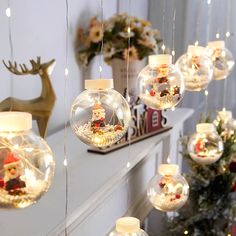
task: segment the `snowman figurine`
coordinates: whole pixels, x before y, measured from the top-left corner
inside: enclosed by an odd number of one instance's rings
[[[4,167],[4,187],[7,192],[11,195],[17,196],[15,195],[21,195],[25,194],[25,191],[22,189],[26,187],[26,186],[25,182],[21,179],[22,171],[22,165],[21,160],[14,156],[15,155],[11,152],[9,152],[3,163]]]
[[[105,127],[105,109],[98,103],[97,103],[93,106],[92,111],[92,120],[91,127],[96,129],[96,128],[98,129],[104,127]]]

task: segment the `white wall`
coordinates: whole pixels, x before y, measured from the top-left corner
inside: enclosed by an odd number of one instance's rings
[[[20,63],[24,63],[38,56],[42,56],[42,61],[47,61],[55,57],[57,64],[51,77],[51,81],[55,90],[57,97],[56,105],[49,123],[49,134],[63,126],[64,120],[64,78],[65,58],[65,34],[66,30],[65,1],[51,0],[22,0],[20,1],[11,1],[11,5],[12,15],[11,19],[12,23],[12,32],[14,52],[14,59]],[[68,84],[67,109],[69,115],[69,108],[72,102],[83,88],[83,80],[81,71],[77,65],[74,57],[73,44],[75,34],[78,25],[85,27],[92,16],[100,14],[100,1],[96,0],[68,0],[69,4],[69,71],[70,71]],[[13,76],[13,96],[18,98],[25,99],[33,98],[39,95],[41,90],[41,85],[39,77],[23,76],[21,77]],[[7,6],[7,0],[1,0],[0,3],[0,58],[6,60],[10,59],[10,50],[8,38],[8,20],[5,13]],[[1,62],[0,65],[0,82],[2,90],[0,96],[0,101],[11,95],[10,75]],[[118,6],[120,12],[128,12],[128,7],[126,10],[125,0],[120,0],[120,3],[114,0],[104,0],[104,17],[106,18],[117,12]],[[131,9],[134,14],[147,17],[148,9],[146,0],[140,0],[137,2],[132,1]],[[92,77],[98,77],[98,63],[95,59],[92,70]],[[103,76],[107,78],[111,77],[111,69],[105,65]]]

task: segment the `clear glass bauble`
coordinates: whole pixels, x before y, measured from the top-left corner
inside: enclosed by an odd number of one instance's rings
[[[213,66],[211,60],[207,54],[206,50],[207,49],[203,47],[190,45],[186,54],[183,55],[177,60],[176,65],[179,69],[183,75],[185,85],[185,89],[189,91],[200,91],[206,88],[211,81],[213,77]]]
[[[176,66],[172,65],[172,59],[171,55],[163,54],[161,55],[155,55],[149,56],[149,62],[147,66],[140,72],[138,76],[139,84],[139,97],[143,103],[152,108],[158,110],[162,110],[174,107],[179,103],[183,96],[184,92],[184,83],[182,75]]]
[[[121,94],[111,88],[112,86],[113,80],[103,79],[97,80],[86,80],[86,86],[87,90],[83,91],[75,100],[72,105],[71,109],[70,118],[71,126],[73,130],[80,140],[88,145],[100,148],[104,148],[112,145],[119,141],[126,133],[128,129],[131,118],[130,108],[127,102]]]
[[[158,174],[151,179],[148,185],[147,194],[150,201],[155,208],[161,211],[168,212],[175,211],[182,207],[186,202],[188,198],[189,194],[189,186],[187,182],[184,177],[180,175],[178,165],[170,164],[161,164],[158,169]]]
[[[214,74],[213,78],[216,80],[220,80],[225,79],[228,77],[231,72],[233,68],[235,63],[233,57],[232,53],[226,48],[225,47],[225,42],[223,41],[213,41],[208,43],[209,55],[212,61],[213,65]]]
[[[219,134],[217,132],[214,124],[206,123],[201,123],[197,125],[197,132],[190,137],[188,144],[188,151],[190,155],[193,160],[200,164],[211,164],[219,160],[223,153],[223,141]]]
[[[31,131],[32,123],[32,117],[29,113],[13,112],[1,112],[0,115],[0,206],[7,208],[24,208],[38,201],[43,194],[49,189],[54,173],[55,165],[52,152],[50,148],[44,140],[33,132]]]
[[[140,228],[140,222],[137,218],[131,217],[125,217],[118,219],[116,222],[116,228],[108,235],[111,236],[148,236],[148,235],[145,231]]]

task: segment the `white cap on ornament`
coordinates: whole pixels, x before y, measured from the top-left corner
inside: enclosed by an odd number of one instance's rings
[[[118,219],[116,222],[116,231],[120,233],[136,233],[140,231],[140,223],[139,219],[132,217],[125,217]]]
[[[175,164],[161,164],[160,166],[159,164],[158,170],[159,174],[164,175],[175,175],[179,174],[179,166]]]
[[[216,129],[214,124],[210,123],[199,123],[198,125],[197,123],[196,130],[198,133],[207,133],[214,132]]]
[[[0,131],[11,132],[15,132],[24,131],[32,129],[32,116],[30,113],[22,112],[0,112]]]
[[[90,90],[101,90],[110,89],[114,87],[113,83],[113,79],[97,79],[95,80],[85,80],[85,89]]]
[[[217,48],[221,49],[225,47],[225,42],[223,41],[210,41],[212,42],[208,42],[208,47],[212,49],[217,49]]]
[[[189,45],[188,48],[187,53],[191,56],[199,56],[205,53],[206,53],[206,48],[201,46]]]
[[[149,66],[155,68],[155,67],[159,67],[161,65],[168,65],[172,64],[172,56],[168,54],[160,54],[158,55],[150,55],[148,58],[148,60]]]

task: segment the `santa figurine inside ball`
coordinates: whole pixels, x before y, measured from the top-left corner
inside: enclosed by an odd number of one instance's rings
[[[179,170],[179,166],[174,164],[161,164],[158,169],[158,174],[152,178],[148,185],[147,194],[150,201],[155,208],[161,211],[167,212],[171,211],[175,211],[182,207],[186,202],[188,198],[189,192],[189,186],[187,182],[184,177],[180,174]]]
[[[139,96],[142,102],[149,107],[153,109],[161,110],[171,108],[175,106],[179,103],[183,96],[184,90],[184,82],[181,74],[177,67],[172,64],[172,56],[167,54],[163,54],[159,55],[153,55],[149,56],[149,62],[147,66],[140,72],[138,76],[139,82]]]
[[[212,63],[210,59],[207,54],[206,48],[199,46],[189,45],[188,48],[187,53],[183,55],[177,60],[176,65],[180,70],[183,75],[185,85],[185,89],[189,91],[200,91],[206,88],[212,79],[213,75],[213,70]]]
[[[193,160],[200,164],[211,164],[219,160],[223,153],[223,141],[219,134],[217,133],[215,125],[211,123],[199,123],[201,124],[197,124],[196,130],[197,132],[190,137],[188,144],[188,150],[190,155]]]
[[[32,132],[32,118],[31,114],[22,112],[0,112],[0,206],[6,208],[23,208],[37,202],[43,194],[47,191],[50,186],[54,172],[55,165],[50,147],[47,144],[43,139]]]
[[[113,79],[99,79],[97,80],[85,80],[85,90],[75,100],[72,105],[71,109],[70,120],[72,128],[76,135],[85,143],[91,146],[99,148],[104,148],[116,143],[124,136],[128,129],[131,118],[130,108],[127,102],[123,96],[119,93],[113,89]]]
[[[216,80],[220,80],[225,79],[228,77],[231,72],[233,68],[235,63],[231,52],[225,47],[225,42],[223,41],[212,41],[208,43],[209,55],[211,59],[213,64],[214,76],[213,78]]]

